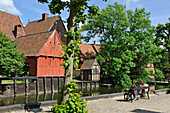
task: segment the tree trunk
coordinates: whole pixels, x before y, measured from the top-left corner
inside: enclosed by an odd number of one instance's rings
[[[70,83],[72,81],[73,71],[73,65],[74,51],[70,56],[69,60],[71,64],[70,65],[68,69],[68,72],[66,68],[65,72],[66,70],[64,84],[63,97],[63,101],[66,102],[68,100],[69,96],[69,91],[67,91],[67,87],[66,87],[68,83]],[[76,21],[76,13],[74,9],[75,7],[74,6],[70,6],[70,14],[68,20],[67,18],[68,25],[67,26],[69,32],[71,30],[75,32],[77,30]],[[71,41],[75,40],[75,37],[72,38],[74,39],[69,39],[69,42],[73,42]]]

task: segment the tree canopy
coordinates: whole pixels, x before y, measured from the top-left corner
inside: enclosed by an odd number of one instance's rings
[[[154,39],[155,27],[151,26],[150,13],[147,13],[144,8],[140,9],[136,9],[135,11],[130,10],[126,10],[126,6],[124,5],[118,4],[117,1],[114,5],[110,5],[101,11],[95,16],[89,16],[87,24],[82,27],[82,30],[87,31],[87,36],[83,38],[88,42],[91,38],[95,38],[97,35],[100,39],[100,42],[102,45],[100,49],[100,56],[98,56],[98,57],[102,63],[102,70],[106,72],[106,76],[108,77],[112,77],[113,79],[114,84],[124,86],[130,85],[131,81],[130,76],[135,75],[139,78],[144,80],[145,79],[146,79],[148,74],[150,74],[146,69],[146,65],[150,63],[152,63],[155,58],[154,54],[157,50],[158,52],[160,48],[155,46],[153,43]]]
[[[6,76],[10,77],[16,75],[22,75],[24,73],[23,69],[25,60],[25,56],[24,54],[19,52],[20,51],[16,48],[17,46],[12,42],[11,42],[10,38],[5,35],[7,34],[3,34],[1,31],[0,34],[0,75],[2,76]]]
[[[168,73],[170,70],[170,23],[166,23],[165,25],[163,24],[158,24],[158,26],[156,28],[156,33],[155,37],[156,35],[155,41],[154,41],[157,46],[162,48],[162,50],[157,52],[157,54],[160,54],[158,55],[163,56],[158,60],[161,62],[157,62],[156,60],[155,65],[155,67],[159,69],[164,72],[164,74]]]

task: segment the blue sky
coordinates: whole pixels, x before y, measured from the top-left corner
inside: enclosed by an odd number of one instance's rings
[[[100,9],[104,8],[109,4],[114,4],[114,2],[117,2],[121,4],[126,4],[127,8],[127,9],[131,9],[134,10],[137,8],[145,8],[147,12],[151,12],[150,18],[152,22],[152,25],[162,24],[166,24],[164,23],[168,22],[168,18],[170,18],[170,0],[109,0],[106,2],[101,1],[103,0],[92,0],[88,3],[90,4],[94,4],[98,6],[99,6]],[[49,10],[47,4],[42,4],[37,2],[37,0],[0,0],[0,10],[2,10],[15,15],[19,16],[24,26],[25,25],[28,23],[28,18],[30,21],[34,21],[40,19],[42,13],[46,13],[50,14],[51,15],[48,16],[55,16],[51,14]],[[68,13],[65,11],[63,11],[61,15],[62,18],[65,19],[68,17]]]

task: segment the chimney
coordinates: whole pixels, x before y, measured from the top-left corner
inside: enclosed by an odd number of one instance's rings
[[[97,41],[94,41],[94,45],[96,45]]]
[[[42,20],[46,20],[48,18],[49,14],[43,13],[42,16]]]
[[[20,25],[16,25],[14,31],[15,38],[20,37],[18,36],[22,36],[22,31],[21,33],[22,29],[22,26]]]

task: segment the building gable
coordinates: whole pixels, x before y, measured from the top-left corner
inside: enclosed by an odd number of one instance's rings
[[[61,57],[60,54],[62,53],[63,55],[64,51],[62,49],[62,43],[61,39],[60,39],[57,31],[55,29],[48,39],[41,49],[36,56],[48,56],[57,57]]]
[[[41,49],[47,41],[50,36],[51,36],[52,32],[46,32],[42,33],[39,33],[31,35],[28,35],[16,38],[17,39],[13,42],[17,45],[19,46],[17,48],[21,51],[19,52],[24,52],[26,56],[36,56]]]
[[[16,37],[17,37],[25,35],[24,27],[23,26],[21,21],[19,17],[5,12],[4,11],[0,11],[0,18],[1,16],[0,23],[0,31],[3,31],[1,32],[6,33],[8,37],[11,37],[11,41],[14,41]]]

